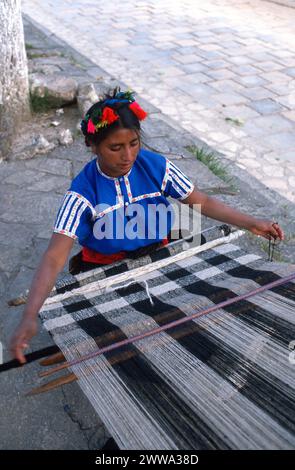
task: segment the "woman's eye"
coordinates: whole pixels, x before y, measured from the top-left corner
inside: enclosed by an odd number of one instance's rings
[[[133,141],[135,142],[131,142],[131,146],[134,147],[132,146],[137,146],[138,145],[138,141]]]
[[[111,147],[110,150],[113,151],[119,151],[120,150],[120,146],[115,146],[117,147]]]

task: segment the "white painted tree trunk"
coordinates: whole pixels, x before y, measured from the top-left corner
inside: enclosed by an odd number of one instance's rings
[[[0,0],[0,157],[5,157],[10,149],[14,136],[19,135],[22,123],[30,117],[29,91],[27,61],[24,40],[23,24],[21,14],[21,0]]]

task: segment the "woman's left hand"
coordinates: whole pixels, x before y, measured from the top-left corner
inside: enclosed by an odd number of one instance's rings
[[[248,229],[251,232],[256,235],[261,236],[269,240],[271,238],[283,240],[284,238],[284,233],[283,231],[277,222],[267,221],[269,220],[257,219],[255,218],[253,222]]]

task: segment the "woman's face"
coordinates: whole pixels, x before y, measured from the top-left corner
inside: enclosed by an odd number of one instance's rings
[[[140,140],[139,135],[135,130],[125,129],[119,129],[109,134],[109,136],[96,146],[94,145],[91,146],[93,152],[97,155],[99,164],[102,171],[109,176],[116,177],[121,176],[129,172],[137,157],[140,147]]]

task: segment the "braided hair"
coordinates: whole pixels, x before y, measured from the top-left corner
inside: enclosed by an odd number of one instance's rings
[[[98,145],[114,130],[123,128],[135,130],[139,135],[140,131],[140,121],[146,118],[147,114],[139,105],[135,100],[133,91],[120,92],[120,88],[117,87],[107,92],[100,101],[92,105],[81,122],[81,128],[82,132],[85,137],[85,143],[88,148],[91,144]]]

